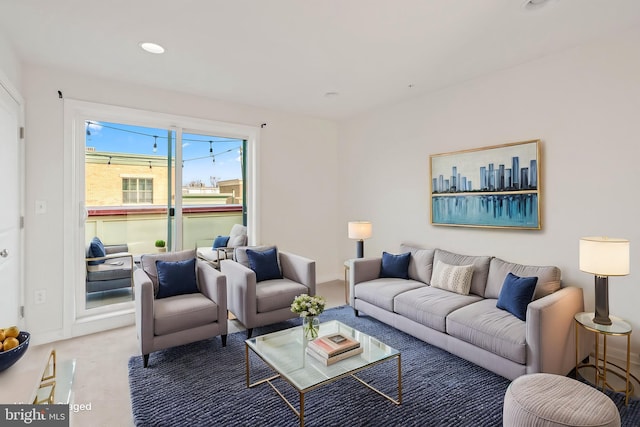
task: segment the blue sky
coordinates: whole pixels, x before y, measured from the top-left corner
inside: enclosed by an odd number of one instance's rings
[[[191,134],[183,133],[183,181],[185,185],[192,181],[202,181],[207,187],[211,185],[210,177],[214,177],[219,180],[241,178],[240,148],[242,144],[241,140],[198,134]],[[96,152],[120,152],[124,153],[167,156],[167,144],[168,130],[105,122],[91,121],[87,127],[86,146],[95,148]],[[154,153],[154,142],[157,142],[157,149]]]

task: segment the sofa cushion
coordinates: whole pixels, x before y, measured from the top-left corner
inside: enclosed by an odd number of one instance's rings
[[[214,240],[212,247],[214,249],[225,247],[226,247],[229,241],[230,237],[228,236],[217,236]]]
[[[473,265],[459,266],[450,265],[440,261],[437,261],[434,266],[431,284],[431,286],[464,295],[468,295],[471,283],[473,272]]]
[[[132,286],[132,280],[130,276],[125,278],[115,279],[110,280],[88,281],[86,283],[86,292],[88,293],[101,292],[118,289],[131,288]]]
[[[506,311],[496,308],[496,299],[484,299],[456,310],[447,316],[446,323],[446,332],[452,336],[495,354],[520,364],[526,364],[526,323],[520,320]]]
[[[486,288],[484,296],[487,298],[498,298],[506,277],[509,272],[521,277],[538,277],[536,288],[533,299],[535,300],[559,290],[561,286],[561,272],[559,268],[554,266],[535,266],[510,263],[498,258],[493,258],[490,264]]]
[[[397,295],[412,289],[426,286],[425,284],[417,281],[411,280],[392,278],[381,278],[357,284],[354,288],[355,297],[362,300],[391,312],[394,310],[394,298]]]
[[[117,253],[128,253],[129,249],[127,244],[116,244],[112,245],[106,245],[104,246],[106,254],[107,255],[111,255]]]
[[[234,224],[230,231],[230,237],[227,243],[227,247],[233,247],[233,248],[241,246],[246,246],[248,242],[247,227],[243,225],[239,224]]]
[[[409,263],[411,254],[408,252],[396,255],[385,252],[382,252],[380,278],[392,278],[409,279],[408,270]]]
[[[436,249],[435,251],[433,264],[435,265],[438,260],[450,265],[468,265],[473,264],[474,268],[473,274],[471,282],[470,293],[475,295],[484,296],[491,257],[487,256],[469,256],[457,254],[440,249]]]
[[[428,286],[423,286],[418,288],[405,292],[396,296],[394,300],[394,311],[399,314],[411,320],[441,332],[446,332],[446,317],[452,312],[460,308],[481,300],[483,298],[476,295],[462,295]]]
[[[199,292],[197,284],[196,273],[196,259],[192,258],[187,260],[177,261],[168,261],[156,260],[156,267],[158,278],[158,291],[155,297],[159,299],[180,295],[195,293]]]
[[[180,261],[195,258],[196,254],[196,249],[188,250],[155,254],[146,254],[142,255],[140,261],[143,271],[148,275],[154,286],[154,296],[158,291],[158,277],[156,265],[156,260],[167,261]]]
[[[248,268],[251,268],[249,263],[249,259],[247,253],[248,250],[259,251],[265,251],[274,248],[278,248],[275,246],[242,246],[236,248],[235,253],[235,261],[243,265]]]
[[[131,256],[124,256],[120,258],[115,257],[110,259],[103,263],[94,265],[87,265],[87,272],[86,281],[101,281],[127,278],[132,279],[132,273]]]
[[[400,249],[402,253],[407,252],[411,253],[408,270],[409,279],[417,280],[427,284],[431,281],[433,261],[435,250],[433,249],[423,249],[404,244],[401,244]]]
[[[200,247],[196,249],[198,259],[199,258],[210,262],[214,262],[214,263],[218,261],[218,250],[216,249],[212,249],[212,247]]]
[[[212,323],[218,321],[218,305],[200,293],[187,294],[154,300],[154,335],[164,335]]]
[[[269,312],[284,308],[289,309],[295,297],[301,294],[310,292],[306,286],[288,279],[277,279],[263,282],[256,286],[257,309],[258,313]]]
[[[247,255],[249,262],[249,266],[255,273],[257,282],[261,282],[267,280],[282,279],[282,274],[280,270],[276,248],[272,248],[264,251],[256,251],[249,249],[247,251]]]
[[[496,304],[497,308],[505,310],[509,312],[521,320],[526,321],[526,316],[527,306],[532,300],[538,278],[536,277],[521,277],[517,276],[512,273],[508,273]]]
[[[91,241],[89,245],[88,258],[98,258],[106,256],[106,250],[104,245],[98,237],[94,237]],[[105,260],[96,260],[87,262],[90,265],[96,265],[101,264],[105,262]]]

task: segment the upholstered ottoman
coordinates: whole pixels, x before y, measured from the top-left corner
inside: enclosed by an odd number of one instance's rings
[[[526,375],[516,378],[509,386],[505,394],[503,413],[503,426],[508,427],[516,427],[587,426],[591,427],[610,426],[621,426],[621,421],[618,409],[610,398],[595,388],[570,378],[558,375],[540,373]]]

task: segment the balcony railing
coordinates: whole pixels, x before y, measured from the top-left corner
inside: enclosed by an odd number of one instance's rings
[[[159,239],[167,240],[167,208],[156,206],[120,206],[92,208],[88,209],[88,218],[85,223],[85,241],[89,242],[94,236],[98,236],[106,244],[127,244],[131,253],[137,255],[156,252],[155,241]],[[221,205],[219,206],[183,206],[183,236],[182,249],[188,249],[211,244],[217,235],[228,235],[231,228],[234,224],[241,224],[243,220],[242,205]]]

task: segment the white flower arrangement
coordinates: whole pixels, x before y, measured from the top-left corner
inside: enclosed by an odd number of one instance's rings
[[[307,294],[301,294],[295,298],[291,306],[291,312],[298,313],[300,317],[318,316],[320,314],[324,311],[326,302],[324,298],[320,296],[310,296]]]

